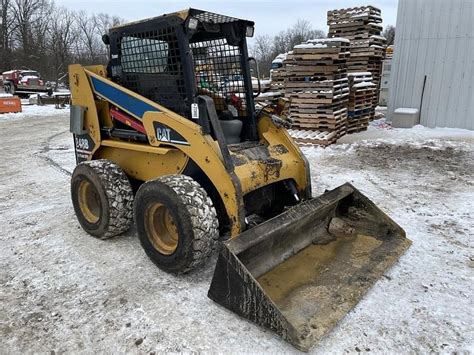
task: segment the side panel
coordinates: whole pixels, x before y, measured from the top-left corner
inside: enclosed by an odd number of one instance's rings
[[[174,146],[179,149],[192,159],[205,173],[212,182],[219,194],[226,208],[231,224],[231,236],[236,236],[242,231],[245,225],[242,194],[237,192],[236,188],[224,166],[222,160],[217,143],[208,135],[203,135],[199,126],[173,113],[159,112],[146,112],[142,121],[147,132],[151,146],[159,146],[165,144]]]
[[[115,162],[132,178],[143,181],[151,180],[160,176],[182,173],[189,159],[184,153],[176,149],[169,149],[167,153],[163,154],[136,151],[125,148],[101,146],[94,157],[98,159],[107,159]]]
[[[78,163],[82,161],[89,160],[95,152],[100,147],[100,130],[99,119],[93,94],[89,82],[88,78],[82,66],[77,64],[69,65],[69,77],[71,96],[71,104],[85,108],[84,113],[83,129],[86,133],[79,135],[74,135],[74,140],[76,155],[76,160]]]

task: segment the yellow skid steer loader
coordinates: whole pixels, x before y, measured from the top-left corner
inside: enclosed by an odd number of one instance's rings
[[[159,267],[167,272],[182,273],[197,268],[206,260],[219,242],[219,256],[209,293],[211,299],[236,313],[276,332],[299,349],[307,351],[333,327],[411,244],[402,229],[350,184],[346,184],[312,199],[309,165],[301,151],[285,130],[291,125],[285,115],[288,104],[284,99],[259,109],[255,109],[250,69],[246,38],[254,34],[254,22],[194,9],[182,11],[112,28],[102,39],[111,48],[108,66],[70,65],[69,75],[72,98],[70,130],[73,134],[77,164],[71,179],[72,202],[80,225],[91,235],[104,239],[125,232],[135,220],[140,241],[147,255]]]

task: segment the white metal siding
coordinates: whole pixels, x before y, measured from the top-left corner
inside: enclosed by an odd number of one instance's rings
[[[423,81],[426,74],[426,82],[420,119],[422,124],[429,127],[450,127],[474,129],[474,92],[473,88],[474,74],[474,0],[399,0],[394,53],[390,83],[388,117],[392,116],[394,110],[401,107],[420,108]]]

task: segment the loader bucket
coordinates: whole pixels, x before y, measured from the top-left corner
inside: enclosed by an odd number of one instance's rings
[[[304,202],[224,243],[221,249],[208,295],[212,300],[246,318],[274,331],[301,351],[307,351],[327,334],[360,300],[369,289],[405,251],[411,244],[402,229],[373,203],[350,184],[345,184],[314,199]]]

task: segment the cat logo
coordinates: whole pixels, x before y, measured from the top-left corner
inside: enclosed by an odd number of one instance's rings
[[[154,122],[154,127],[156,132],[156,136],[157,140],[161,142],[177,144],[184,145],[189,145],[189,143],[180,134],[164,124],[158,122]]]
[[[171,134],[171,130],[167,128],[161,127],[157,127],[156,134],[159,141],[167,142],[171,142],[171,137],[170,139]]]

